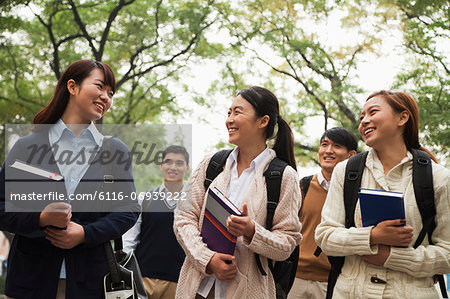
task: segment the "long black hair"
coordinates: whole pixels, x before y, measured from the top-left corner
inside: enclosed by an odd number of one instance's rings
[[[275,142],[272,149],[276,152],[277,157],[285,161],[296,170],[296,164],[294,154],[294,144],[292,131],[288,123],[283,119],[279,113],[279,103],[277,97],[270,91],[262,87],[257,86],[253,86],[242,90],[236,94],[241,96],[251,104],[255,110],[258,117],[268,115],[270,119],[265,131],[265,138],[267,140],[273,137],[275,138]],[[274,136],[275,124],[278,124],[278,131],[275,137]]]
[[[58,80],[55,91],[49,103],[40,111],[35,116],[33,122],[35,124],[55,124],[63,114],[68,104],[70,95],[67,86],[67,82],[72,78],[79,86],[87,76],[88,77],[92,70],[99,69],[103,72],[106,85],[111,87],[112,90],[115,94],[116,86],[114,74],[110,67],[106,63],[90,60],[80,60],[73,63],[69,66]]]

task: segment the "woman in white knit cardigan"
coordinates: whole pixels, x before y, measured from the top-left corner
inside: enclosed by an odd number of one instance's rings
[[[422,227],[422,220],[416,202],[412,180],[412,154],[408,150],[412,148],[426,150],[420,146],[418,137],[419,125],[418,107],[414,99],[406,93],[381,91],[369,96],[361,113],[359,131],[367,146],[371,147],[366,162],[362,177],[361,188],[381,189],[403,193],[404,199],[406,220],[402,219],[384,221],[375,226],[361,227],[359,202],[354,215],[356,227],[345,229],[345,213],[343,197],[343,187],[346,162],[339,163],[334,170],[328,195],[322,211],[322,221],[316,229],[315,237],[318,245],[328,256],[345,256],[345,263],[335,285],[332,298],[439,298],[432,276],[450,272],[450,233],[449,170],[438,164],[432,163],[433,180],[436,209],[437,213],[435,220],[437,225],[432,235],[434,245],[430,245],[427,237],[416,249],[412,247]],[[427,151],[434,160],[434,156]]]
[[[202,240],[200,233],[204,215],[206,200],[204,183],[206,169],[211,157],[204,159],[193,174],[188,189],[188,200],[179,202],[175,213],[174,228],[178,241],[186,253],[186,258],[181,271],[177,288],[176,298],[253,298],[258,299],[275,298],[275,285],[267,263],[267,258],[274,260],[284,260],[289,256],[301,239],[301,225],[298,218],[300,201],[298,176],[295,170],[292,132],[289,126],[280,116],[278,101],[274,94],[266,89],[254,86],[240,91],[229,109],[226,124],[230,143],[237,145],[226,161],[224,169],[211,184],[210,188],[217,187],[243,212],[243,216],[230,216],[227,220],[228,231],[238,237],[234,256],[211,251]],[[279,202],[273,220],[273,227],[271,231],[264,229],[265,223],[267,202],[266,185],[263,173],[275,156],[289,163],[283,174]],[[273,136],[275,125],[279,125],[273,151],[267,147],[266,140]],[[262,276],[255,261],[255,253],[260,255],[263,268],[268,275]]]

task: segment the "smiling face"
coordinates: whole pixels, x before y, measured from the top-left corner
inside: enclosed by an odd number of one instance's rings
[[[403,143],[403,134],[404,126],[410,115],[405,111],[397,114],[388,103],[380,96],[376,96],[365,102],[360,118],[359,132],[366,145],[376,149],[398,143],[399,141]]]
[[[70,123],[86,124],[92,122],[91,121],[100,119],[108,110],[111,106],[114,93],[111,88],[111,87],[105,84],[104,75],[100,69],[95,68],[79,85],[72,79],[67,82],[67,87],[70,94],[69,102],[65,112],[65,116],[70,119]]]
[[[264,133],[264,129],[267,125],[268,120],[268,116],[258,117],[257,118],[255,110],[251,104],[240,95],[236,97],[228,111],[228,116],[226,122],[226,126],[228,130],[229,138],[229,142],[238,146],[250,144],[257,142],[261,140],[265,140]]]
[[[322,140],[320,144],[318,152],[319,158],[319,162],[322,169],[326,172],[331,174],[335,166],[340,162],[345,160],[357,152],[353,150],[349,151],[346,147],[340,144],[334,142],[325,136]]]
[[[189,167],[186,162],[184,154],[173,153],[169,152],[165,156],[160,166],[160,168],[164,177],[164,182],[182,182],[185,175],[189,172]]]

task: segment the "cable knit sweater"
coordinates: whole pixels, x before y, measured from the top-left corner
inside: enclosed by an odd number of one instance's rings
[[[242,204],[247,204],[249,215],[255,222],[255,233],[249,244],[243,237],[238,237],[235,253],[236,260],[238,267],[238,272],[234,279],[228,284],[226,298],[253,298],[258,299],[275,298],[275,288],[273,279],[267,263],[267,258],[274,260],[285,260],[300,242],[301,238],[301,225],[298,218],[298,212],[300,205],[300,196],[298,176],[294,169],[288,166],[284,172],[282,180],[279,203],[275,212],[272,231],[264,229],[266,215],[267,196],[265,179],[263,174],[271,160],[275,157],[275,152],[270,149],[270,155],[256,171],[254,178],[244,195]],[[176,294],[176,298],[194,298],[201,282],[206,275],[206,267],[215,252],[211,251],[202,240],[200,233],[204,215],[206,201],[204,182],[207,166],[212,156],[203,160],[193,175],[187,189],[187,200],[179,202],[175,213],[174,230],[180,244],[186,253],[186,257],[179,278]],[[226,190],[230,180],[230,168],[227,161],[223,172],[211,183],[211,187],[217,187],[221,190]],[[262,276],[256,265],[254,253],[260,254],[263,267],[268,275]]]
[[[322,211],[322,220],[316,230],[315,238],[317,243],[327,255],[336,256],[346,256],[345,262],[334,289],[333,298],[438,298],[438,294],[434,286],[433,275],[450,273],[450,228],[449,171],[443,166],[432,163],[435,200],[437,214],[435,219],[437,226],[432,235],[433,245],[429,245],[427,236],[419,247],[415,249],[412,246],[422,227],[421,215],[417,206],[412,181],[412,154],[408,152],[405,158],[385,175],[383,167],[373,148],[369,153],[362,178],[361,187],[401,192],[404,194],[406,221],[414,230],[413,241],[408,248],[391,247],[390,255],[383,266],[375,266],[362,260],[361,255],[369,255],[376,254],[378,250],[378,245],[370,245],[370,232],[373,226],[367,227],[361,227],[359,201],[357,204],[354,218],[356,227],[345,229],[345,211],[343,203],[343,189],[346,161],[340,163],[334,168],[330,187],[326,201]],[[388,282],[385,284],[371,282],[371,277],[376,277]]]

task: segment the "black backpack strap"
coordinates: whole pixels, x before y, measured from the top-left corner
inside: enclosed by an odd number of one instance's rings
[[[368,152],[364,152],[355,155],[349,158],[346,166],[344,186],[344,201],[346,216],[345,224],[346,228],[355,227],[354,216],[356,205],[358,198],[358,194],[361,183],[362,176]]]
[[[345,257],[340,256],[336,257],[332,256],[328,256],[328,259],[331,265],[331,267],[328,278],[327,291],[326,295],[326,299],[331,299],[333,295],[333,291],[338,277],[340,273],[345,261]]]
[[[314,256],[319,257],[322,252],[321,248],[318,246],[316,246],[316,249],[313,254]]]
[[[303,205],[304,199],[305,199],[311,182],[313,177],[313,175],[309,175],[311,176],[306,176],[301,179],[300,182],[301,193],[302,199],[302,203],[301,208]]]
[[[208,189],[211,183],[223,170],[225,164],[228,157],[232,151],[232,149],[226,149],[217,152],[213,155],[207,167],[206,173],[206,177],[204,181],[204,186],[206,191]]]
[[[265,176],[267,191],[267,209],[266,224],[265,229],[271,230],[272,227],[274,214],[279,201],[280,194],[281,184],[283,173],[288,163],[276,157],[270,162],[270,163],[267,169],[263,175]],[[255,254],[257,265],[262,275],[267,275],[262,266],[259,255]],[[272,267],[273,267],[272,263],[269,259],[269,268],[273,271]]]
[[[306,176],[301,179],[300,182],[301,199],[301,203],[299,213],[298,212],[299,219],[304,203],[304,201],[306,197],[309,187],[313,177],[313,175],[309,175],[311,176]]]
[[[426,152],[415,149],[409,149],[413,156],[413,183],[415,196],[418,207],[421,214],[423,226],[412,248],[417,248],[423,241],[426,235],[428,235],[429,244],[432,245],[434,244],[431,237],[436,225],[435,220],[436,212],[434,192],[433,182],[432,165],[431,158]],[[444,298],[448,298],[444,279],[443,275],[436,275],[438,279],[442,296]]]
[[[265,176],[267,191],[267,206],[266,229],[270,230],[272,228],[274,213],[279,201],[280,192],[283,173],[285,168],[288,164],[284,161],[276,157],[270,162],[268,169],[262,174]]]
[[[104,185],[104,191],[107,192],[111,191],[111,185],[114,181],[114,179],[112,167],[112,163],[102,163],[104,168],[104,173],[103,177]],[[111,147],[110,143],[111,143],[112,136],[104,136],[102,146],[102,152],[109,152],[111,151]]]
[[[114,182],[113,170],[112,169],[113,164],[111,163],[102,163],[104,168],[103,183],[104,192],[111,192],[112,190],[112,185]],[[104,136],[103,141],[102,147],[102,151],[107,152],[111,152],[111,142],[112,136]],[[114,240],[114,251],[118,251],[122,250],[123,246],[122,237],[120,237]]]
[[[426,234],[428,234],[429,243],[432,244],[431,236],[436,226],[435,220],[436,212],[434,197],[433,181],[431,160],[428,154],[422,151],[415,149],[410,149],[413,155],[413,173],[412,175],[413,179],[414,191],[418,207],[421,214],[423,226],[421,231],[413,247],[416,248],[422,243]]]
[[[346,228],[355,227],[354,216],[358,196],[358,192],[361,185],[361,181],[366,159],[369,152],[363,152],[355,155],[349,158],[347,163],[345,172],[344,191],[345,219],[345,224]],[[326,299],[331,299],[336,282],[345,261],[345,257],[336,257],[328,256],[331,266],[331,268],[328,279],[327,292]],[[316,249],[316,253],[320,254],[321,249]]]
[[[436,275],[438,280],[441,292],[443,298],[448,298],[448,296],[445,282],[444,277],[441,273],[440,275]],[[448,281],[447,283],[449,283]]]

